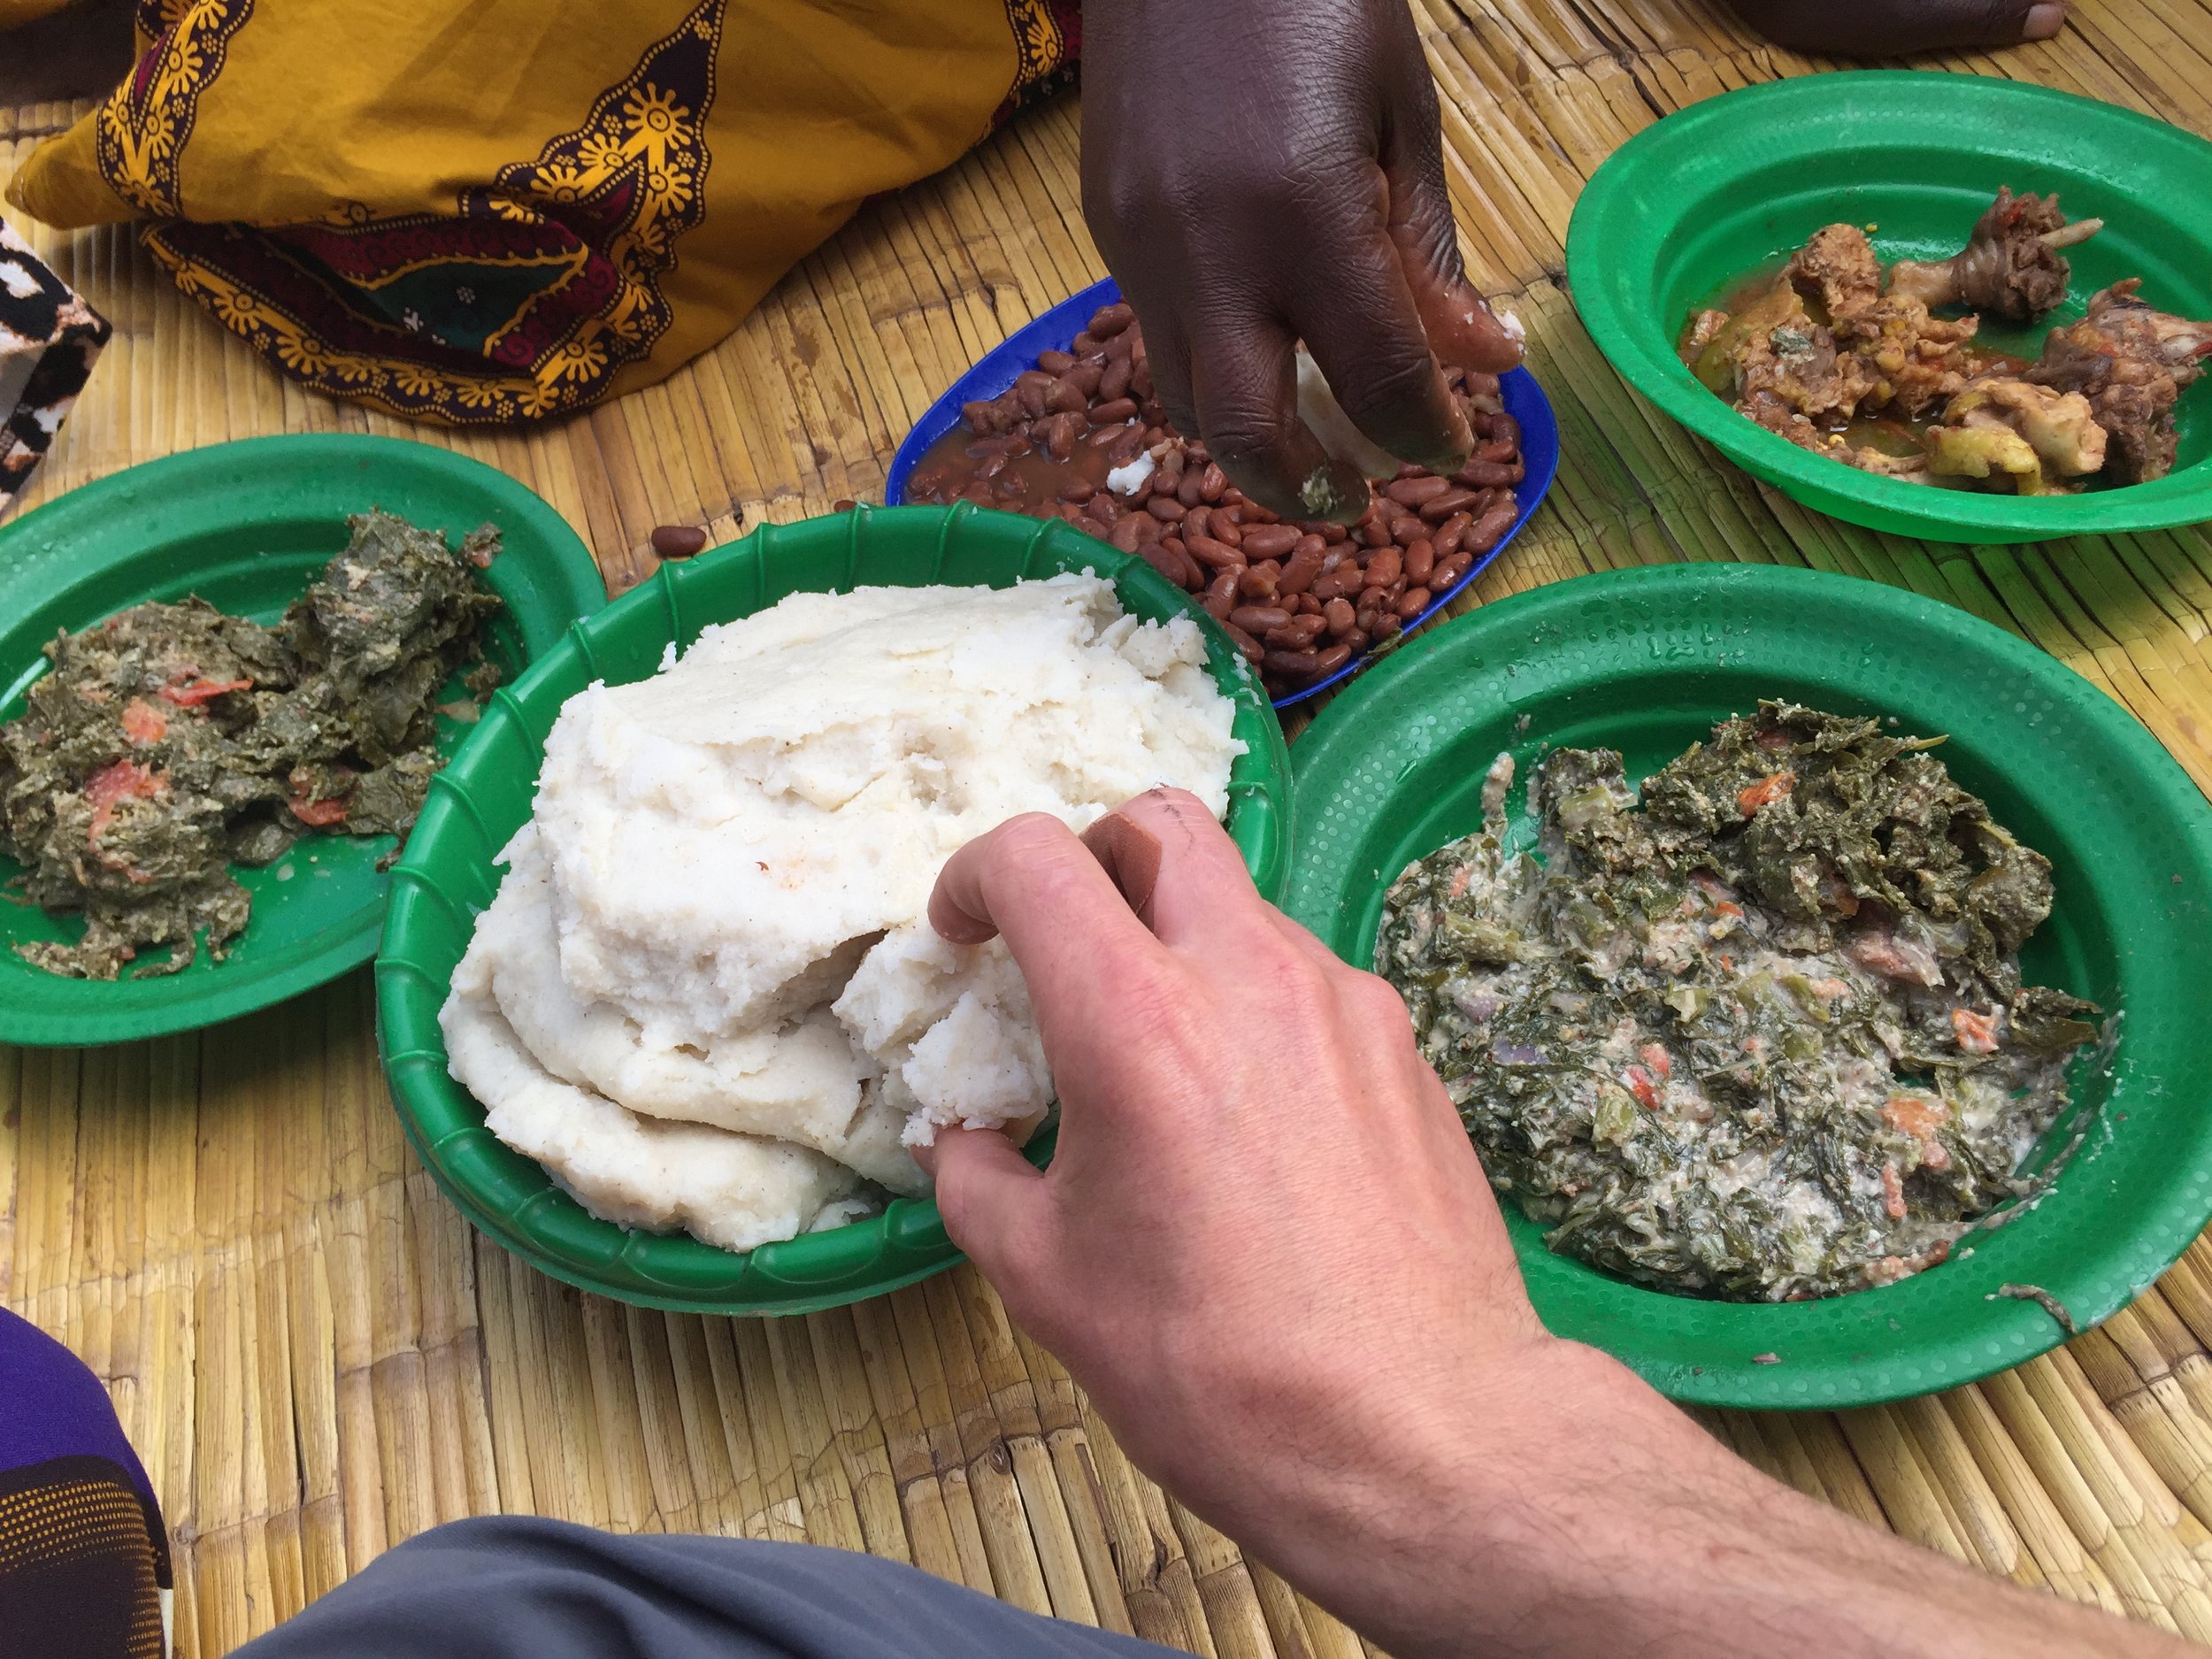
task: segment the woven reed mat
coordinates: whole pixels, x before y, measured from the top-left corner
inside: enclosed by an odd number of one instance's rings
[[[103,1375],[157,1485],[176,1539],[180,1653],[215,1656],[285,1617],[391,1544],[445,1518],[522,1510],[623,1529],[691,1529],[818,1541],[898,1557],[1022,1604],[1223,1657],[1361,1655],[1363,1645],[1135,1472],[1056,1365],[1010,1325],[988,1288],[966,1269],[874,1302],[800,1320],[740,1322],[664,1316],[575,1294],[475,1237],[406,1151],[375,1067],[369,980],[361,973],[273,1011],[192,1036],[104,1049],[0,1053],[0,1297],[70,1344]],[[636,579],[655,524],[704,522],[717,539],[879,493],[895,443],[940,388],[1004,333],[1102,272],[1078,212],[1075,111],[1070,99],[1036,111],[951,170],[868,211],[783,283],[739,333],[663,386],[529,435],[463,435],[406,427],[299,393],[187,305],[121,234],[31,237],[118,325],[118,337],[33,494],[38,500],[133,462],[223,439],[284,430],[390,430],[480,456],[541,491],[586,535],[614,586]],[[1664,111],[1733,86],[1821,67],[1769,50],[1694,0],[1416,0],[1441,89],[1452,180],[1477,279],[1529,322],[1532,365],[1559,408],[1565,455],[1552,500],[1470,603],[1597,568],[1691,558],[1785,561],[1850,572],[1947,599],[2034,641],[2116,695],[2212,787],[2212,538],[2199,531],[2024,549],[1955,549],[1881,536],[1804,512],[1718,461],[1627,393],[1588,343],[1557,280],[1570,210],[1582,180],[1613,147]],[[1981,1384],[1900,1405],[1830,1415],[1706,1414],[1710,1431],[1755,1463],[1868,1521],[2012,1578],[2212,1640],[2212,1246],[2202,1240],[2131,1309],[2048,1356]],[[2212,133],[2212,4],[2207,0],[2075,0],[2072,26],[2054,42],[1939,65],[2046,81]],[[0,178],[73,111],[45,106],[0,111]]]

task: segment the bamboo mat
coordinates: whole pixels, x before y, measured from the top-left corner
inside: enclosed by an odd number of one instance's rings
[[[104,1377],[174,1531],[181,1654],[223,1655],[399,1540],[443,1519],[502,1509],[628,1529],[701,1530],[832,1544],[898,1557],[1022,1604],[1225,1659],[1350,1659],[1369,1649],[1135,1472],[1066,1379],[967,1270],[857,1308],[785,1322],[730,1322],[640,1311],[561,1287],[473,1236],[408,1154],[377,1074],[366,975],[196,1036],[95,1050],[0,1052],[0,1298],[67,1342]],[[32,498],[176,449],[264,432],[392,431],[477,455],[538,489],[584,534],[615,588],[636,580],[655,524],[704,522],[717,539],[879,494],[894,445],[943,384],[1012,327],[1102,272],[1077,209],[1075,106],[1040,108],[948,172],[878,204],[790,276],[738,334],[662,386],[527,436],[417,430],[299,393],[197,314],[117,232],[31,238],[118,325],[118,335]],[[1558,280],[1568,217],[1579,184],[1612,148],[1663,112],[1733,86],[1820,67],[1768,49],[1695,0],[1414,0],[1443,96],[1450,174],[1476,279],[1528,321],[1532,365],[1559,409],[1564,456],[1551,503],[1479,586],[1475,603],[1588,570],[1686,558],[1758,559],[1838,569],[1947,599],[2033,641],[2118,697],[2212,788],[2212,538],[2202,530],[2027,548],[1958,549],[1879,535],[1806,513],[1720,462],[1625,391],[1582,334]],[[2212,1248],[2201,1239],[2159,1286],[2100,1330],[2013,1372],[1924,1401],[1832,1415],[1704,1414],[1709,1430],[1751,1461],[1867,1521],[2011,1578],[2212,1641]],[[2212,0],[2081,0],[2056,41],[1939,66],[2032,80],[2125,104],[2212,134]],[[73,111],[51,105],[0,111],[0,179]]]

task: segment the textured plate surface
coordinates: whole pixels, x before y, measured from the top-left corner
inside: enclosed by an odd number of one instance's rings
[[[377,966],[380,1043],[390,1087],[410,1140],[440,1185],[480,1228],[550,1275],[639,1305],[735,1315],[811,1311],[885,1293],[957,1263],[933,1201],[894,1200],[881,1217],[736,1255],[680,1235],[631,1231],[592,1217],[534,1162],[510,1150],[484,1126],[484,1110],[450,1078],[437,1016],[478,916],[501,879],[495,856],[529,815],[546,738],[564,702],[597,679],[621,684],[654,673],[669,643],[686,646],[707,626],[758,612],[794,592],[942,583],[997,586],[1087,567],[1113,580],[1126,611],[1149,618],[1196,615],[1207,629],[1212,676],[1236,704],[1234,733],[1248,747],[1231,770],[1229,826],[1262,893],[1279,895],[1290,856],[1290,781],[1280,726],[1227,637],[1149,567],[1075,532],[1071,527],[960,506],[867,510],[763,529],[694,561],[671,565],[581,624],[494,704],[439,779],[400,865]],[[1041,1161],[1050,1147],[1044,1136],[1030,1150]]]
[[[1955,251],[1998,188],[2059,194],[2070,216],[2104,218],[2102,233],[2071,251],[2072,292],[2049,324],[2078,319],[2091,293],[2124,276],[2143,278],[2142,297],[2162,309],[2212,319],[2212,144],[2167,123],[2048,88],[1983,77],[1915,71],[1816,74],[1755,87],[1702,101],[1648,127],[1601,165],[1577,202],[1566,250],[1573,298],[1594,341],[1632,386],[1746,468],[1811,507],[1874,528],[1952,541],[2002,542],[2173,526],[2212,518],[2212,382],[2201,381],[2180,400],[2180,465],[2162,481],[2072,495],[2023,498],[1936,488],[1871,474],[1805,451],[1758,426],[1694,379],[1672,349],[1691,311],[1836,220],[1864,225],[1882,257],[1941,258]],[[2040,351],[2040,326],[2007,347]]]
[[[926,449],[958,423],[963,404],[1003,393],[1047,349],[1066,349],[1098,309],[1121,298],[1118,284],[1110,278],[1096,283],[1044,311],[978,361],[923,414],[899,447],[887,474],[886,500],[895,505],[903,502],[907,480]],[[1429,606],[1405,626],[1409,634],[1434,617],[1504,550],[1532,515],[1554,481],[1559,461],[1558,427],[1549,401],[1532,376],[1521,368],[1501,378],[1502,401],[1521,426],[1525,478],[1513,492],[1519,510],[1517,519],[1489,553],[1478,559],[1457,584],[1435,595]],[[1356,675],[1380,657],[1356,659],[1333,675],[1273,703],[1278,710],[1294,706]]]
[[[2049,1290],[2086,1329],[2150,1285],[2212,1217],[2212,1025],[2203,1018],[2203,986],[2212,982],[2212,809],[2154,739],[2104,694],[2040,651],[1954,607],[1870,582],[1781,566],[1682,565],[1573,579],[1497,603],[1410,644],[1333,703],[1298,743],[1294,800],[1300,837],[1284,905],[1348,961],[1369,965],[1385,887],[1407,863],[1477,827],[1483,772],[1501,749],[1515,754],[1522,779],[1547,746],[1612,746],[1640,779],[1763,696],[1787,696],[1831,711],[1896,716],[1904,730],[1950,736],[1939,754],[1956,778],[2055,866],[2057,907],[2023,956],[2026,974],[2123,1011],[2111,1068],[2077,1064],[2076,1101],[2097,1117],[2081,1152],[2034,1208],[1946,1263],[1890,1286],[1816,1302],[1755,1305],[1699,1300],[1636,1286],[1547,1250],[1539,1228],[1514,1215],[1509,1223],[1535,1304],[1551,1331],[1607,1348],[1676,1399],[1746,1408],[1832,1407],[1887,1400],[1950,1386],[2011,1366],[2056,1344],[2063,1333],[2039,1305],[1997,1295],[2008,1282]],[[1533,833],[1519,787],[1511,808],[1521,835]]]
[[[347,515],[378,506],[457,539],[487,521],[503,531],[504,550],[484,578],[508,607],[488,628],[487,654],[512,677],[572,621],[605,603],[604,584],[581,541],[547,503],[503,473],[442,448],[367,435],[318,434],[261,438],[214,445],[127,469],[74,490],[0,530],[0,720],[21,714],[27,686],[48,668],[40,649],[60,629],[81,630],[132,604],[199,595],[224,611],[273,623],[348,542]],[[305,836],[271,867],[236,872],[252,896],[252,919],[220,964],[203,951],[177,975],[103,983],[58,978],[28,965],[6,948],[22,941],[78,939],[82,924],[18,903],[0,906],[0,1041],[40,1044],[109,1043],[196,1027],[266,1006],[327,980],[373,955],[389,880],[374,864],[394,844],[391,837]],[[451,751],[465,729],[441,718],[441,748]],[[0,857],[0,879],[13,879],[20,866]]]

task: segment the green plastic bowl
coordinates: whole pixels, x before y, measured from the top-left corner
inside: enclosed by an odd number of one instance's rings
[[[495,703],[449,767],[439,775],[399,867],[377,966],[380,1049],[408,1139],[440,1186],[481,1230],[547,1273],[580,1287],[643,1306],[733,1315],[803,1313],[851,1302],[911,1283],[959,1262],[933,1201],[894,1200],[879,1217],[736,1254],[683,1236],[633,1231],[592,1217],[534,1162],[510,1150],[485,1127],[483,1109],[450,1076],[437,1018],[455,968],[501,877],[494,857],[530,813],[545,740],[564,702],[597,680],[619,684],[651,675],[671,643],[685,647],[707,626],[760,612],[795,591],[845,591],[857,586],[990,585],[1088,569],[1113,580],[1125,611],[1152,619],[1194,616],[1205,626],[1212,677],[1235,704],[1233,732],[1248,747],[1231,769],[1229,827],[1262,894],[1276,897],[1286,873],[1292,841],[1288,763],[1279,720],[1225,633],[1148,565],[1055,521],[1046,522],[960,505],[868,509],[761,530],[688,563],[671,565],[571,633]],[[1048,1133],[1029,1148],[1040,1164],[1050,1153]]]
[[[2057,1344],[2064,1333],[2041,1306],[2001,1294],[2005,1285],[2041,1286],[2087,1329],[2151,1285],[2212,1217],[2212,1028],[2203,1002],[2212,974],[2212,808],[2151,735],[2103,693],[2044,653],[1955,607],[1871,582],[1784,567],[1686,564],[1568,580],[1494,604],[1409,645],[1341,695],[1299,741],[1294,801],[1299,838],[1285,907],[1350,963],[1369,966],[1386,887],[1407,864],[1478,826],[1484,772],[1502,749],[1514,753],[1522,780],[1547,746],[1612,746],[1640,779],[1763,697],[1788,696],[1832,711],[1894,716],[1907,732],[1949,734],[1939,754],[1956,778],[2055,866],[2056,908],[2023,956],[2026,974],[2121,1011],[2112,1065],[2077,1064],[2077,1110],[2094,1115],[2083,1148],[2032,1208],[1939,1266],[1891,1286],[1819,1301],[1775,1304],[1708,1301],[1640,1286],[1547,1249],[1540,1228],[1511,1212],[1508,1221],[1537,1310],[1551,1331],[1609,1350],[1677,1400],[1745,1408],[1825,1408],[1873,1402],[1949,1387],[2016,1364]],[[1511,805],[1521,845],[1534,834],[1519,790]],[[2078,1120],[2069,1117],[2037,1153],[2047,1157]]]
[[[1799,247],[1816,228],[1839,220],[1867,225],[1882,257],[1941,258],[1956,250],[2001,183],[2019,191],[2058,191],[2070,215],[2105,219],[2104,231],[2070,251],[2072,291],[2049,324],[2078,319],[2091,293],[2126,275],[2143,278],[2142,297],[2165,310],[2212,318],[2212,144],[2159,120],[2045,88],[1987,77],[1917,72],[1865,72],[1793,78],[1711,97],[1654,124],[1616,151],[1588,181],[1571,218],[1566,257],[1572,296],[1591,335],[1623,377],[1662,409],[1748,470],[1811,508],[1877,529],[1942,541],[1994,543],[2162,527],[2212,519],[2212,380],[2185,391],[2178,407],[2179,463],[2163,480],[2072,495],[2024,498],[1941,488],[1870,474],[1801,449],[1755,424],[1699,383],[1676,357],[1674,344],[1690,314],[1739,279]],[[2040,328],[2028,332],[2030,356],[2040,349]]]
[[[378,506],[457,539],[488,520],[503,531],[503,550],[484,577],[507,607],[487,628],[486,654],[511,677],[557,641],[571,622],[606,603],[605,586],[585,545],[549,503],[495,469],[437,447],[357,434],[273,436],[213,445],[129,468],[69,492],[0,530],[0,720],[21,714],[28,686],[48,669],[40,649],[61,629],[81,630],[133,604],[200,595],[224,611],[273,623],[348,542],[347,515]],[[0,904],[0,1042],[83,1045],[134,1040],[201,1026],[268,1006],[336,977],[373,955],[389,879],[376,868],[393,837],[305,836],[272,866],[235,872],[253,901],[250,922],[219,964],[203,949],[193,964],[175,975],[104,982],[60,978],[27,964],[8,948],[21,941],[77,940],[83,925],[19,902]],[[467,728],[441,718],[439,748],[451,753]],[[19,873],[14,862],[0,856],[0,881]]]

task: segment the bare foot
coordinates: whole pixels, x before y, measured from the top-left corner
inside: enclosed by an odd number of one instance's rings
[[[1744,19],[1778,44],[1814,53],[1849,57],[1892,58],[1924,51],[1961,48],[2007,46],[2055,36],[2066,23],[2067,7],[2055,0],[1863,0],[1839,5],[1835,0],[1735,0]]]

